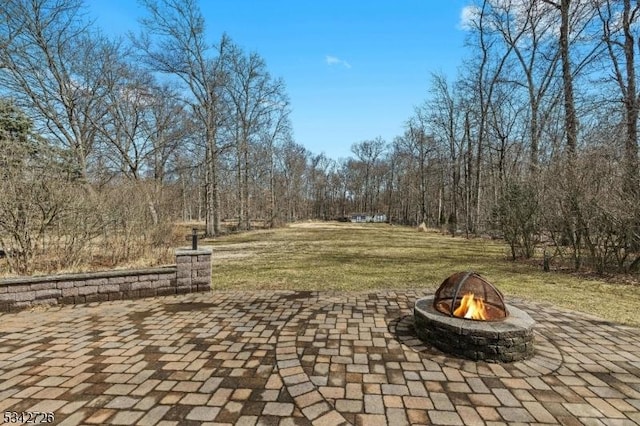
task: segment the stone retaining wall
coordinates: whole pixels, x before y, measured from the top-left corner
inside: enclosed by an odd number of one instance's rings
[[[40,305],[75,304],[103,301],[129,299],[210,291],[211,273],[211,251],[206,249],[193,250],[179,249],[176,253],[176,264],[164,267],[127,270],[117,270],[100,272],[15,278],[0,280],[0,312],[6,312],[34,307]]]

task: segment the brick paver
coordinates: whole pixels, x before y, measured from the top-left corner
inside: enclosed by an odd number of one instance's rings
[[[128,424],[151,425],[199,424],[284,424],[313,425],[434,424],[450,425],[507,423],[564,424],[639,424],[640,416],[640,329],[610,323],[588,315],[534,303],[507,301],[525,310],[536,320],[536,355],[530,360],[509,364],[473,362],[443,354],[417,339],[413,331],[412,308],[416,299],[429,292],[395,291],[372,293],[276,292],[217,292],[40,309],[0,315],[0,412],[53,411],[56,424]]]

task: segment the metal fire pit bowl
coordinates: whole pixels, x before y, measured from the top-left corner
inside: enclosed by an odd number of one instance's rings
[[[471,293],[483,300],[487,313],[487,317],[485,321],[495,321],[504,320],[509,314],[505,304],[503,295],[496,287],[478,274],[471,271],[454,273],[444,280],[436,292],[433,303],[435,309],[453,318],[454,312],[460,305],[462,299],[466,294]]]

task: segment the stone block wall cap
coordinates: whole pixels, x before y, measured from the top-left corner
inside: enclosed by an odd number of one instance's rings
[[[212,249],[208,248],[200,248],[196,250],[193,250],[189,248],[178,248],[175,253],[177,256],[182,255],[208,255],[212,254]]]
[[[84,281],[92,279],[109,278],[144,275],[151,274],[162,274],[175,273],[177,265],[173,264],[156,267],[136,269],[118,269],[103,271],[50,275],[27,276],[3,279],[0,279],[0,285],[9,285],[32,284],[46,282],[73,281]]]

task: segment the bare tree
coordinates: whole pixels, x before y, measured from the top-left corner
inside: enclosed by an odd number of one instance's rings
[[[187,142],[189,142],[192,129],[192,116],[186,109],[178,94],[173,88],[166,85],[153,85],[148,88],[146,105],[147,113],[143,125],[143,136],[148,138],[152,147],[147,166],[148,172],[159,186],[164,185],[169,175],[173,173],[176,167],[173,163],[177,153],[186,151]]]
[[[522,124],[522,119],[526,105],[513,91],[511,85],[503,84],[496,88],[494,100],[491,104],[488,132],[489,173],[493,181],[494,203],[500,197],[507,181],[512,176],[507,176],[516,171],[512,163],[523,164],[523,158],[519,155],[523,148],[520,141],[526,138]]]
[[[104,114],[94,124],[98,132],[94,164],[97,172],[102,174],[101,187],[111,179],[123,177],[127,180],[138,183],[140,188],[144,188],[143,195],[146,199],[154,226],[160,223],[159,208],[168,164],[178,147],[179,142],[184,142],[188,139],[186,130],[189,122],[184,103],[179,100],[176,92],[167,86],[158,85],[150,73],[120,60],[111,64],[105,76],[106,95],[103,101]]]
[[[476,150],[475,161],[473,168],[473,195],[475,207],[475,217],[470,229],[473,233],[478,233],[481,218],[483,162],[491,104],[494,100],[494,91],[500,83],[513,48],[511,45],[501,45],[498,41],[490,13],[491,4],[490,0],[483,0],[480,6],[476,8],[475,16],[471,21],[472,33],[473,37],[470,42],[479,49],[474,65],[470,64],[466,71],[470,73],[465,80],[466,91],[470,92],[467,96],[466,102],[474,113],[476,126],[475,135],[475,146]],[[472,138],[470,127],[467,136]]]
[[[328,220],[330,217],[330,194],[328,193],[329,177],[329,172],[333,162],[327,158],[324,154],[320,154],[311,156],[308,167],[309,171],[309,193],[312,198],[312,217],[317,219]]]
[[[426,108],[416,108],[414,114],[407,122],[404,137],[400,139],[402,148],[411,158],[417,164],[419,195],[419,202],[420,210],[418,219],[418,223],[422,223],[429,224],[429,196],[428,198],[429,184],[427,175],[428,169],[428,161],[430,157],[435,149],[435,143],[433,135],[427,135],[428,121],[428,114]]]
[[[218,176],[218,156],[221,150],[218,138],[220,129],[226,117],[223,89],[226,82],[222,64],[227,47],[231,43],[225,34],[216,49],[205,41],[205,21],[195,0],[141,0],[150,15],[141,21],[146,32],[134,42],[142,53],[145,61],[152,70],[174,76],[185,85],[190,95],[188,100],[203,130],[204,137],[206,173],[206,222],[207,234],[216,236],[220,231],[220,222]]]
[[[544,2],[536,1],[508,0],[506,1],[492,1],[491,10],[491,19],[492,25],[500,35],[505,44],[510,47],[524,76],[525,79],[504,77],[502,80],[525,88],[528,97],[529,107],[529,121],[528,125],[529,145],[529,169],[533,179],[536,179],[539,162],[539,154],[541,134],[547,119],[559,97],[553,95],[561,91],[554,91],[556,79],[555,77],[560,57],[560,51],[557,46],[557,40],[553,32],[558,29],[554,23],[553,8]],[[545,104],[545,100],[549,94],[551,98]]]
[[[431,131],[434,135],[446,144],[447,158],[448,163],[446,167],[449,177],[449,213],[446,219],[453,237],[457,226],[459,211],[459,190],[461,175],[461,157],[462,147],[461,126],[460,101],[454,90],[448,82],[445,76],[441,74],[433,74],[431,78],[430,95],[426,105],[430,113],[429,119]]]
[[[94,124],[99,134],[99,145],[100,153],[117,174],[133,180],[140,180],[153,148],[149,139],[143,134],[146,118],[149,88],[152,84],[151,76],[134,69],[127,64],[115,62],[111,72],[107,73],[107,92],[104,102],[104,115]]]
[[[245,54],[237,45],[229,48],[227,67],[227,73],[229,80],[226,88],[231,106],[232,123],[230,123],[236,149],[237,173],[239,208],[239,229],[250,229],[249,176],[251,168],[250,159],[250,149],[252,145],[257,144],[261,133],[270,123],[270,115],[282,110],[282,104],[286,101],[284,91],[284,83],[280,79],[273,80],[267,70],[265,61],[256,53]]]
[[[280,183],[283,193],[283,202],[284,212],[280,215],[286,218],[287,221],[292,222],[305,217],[306,209],[304,193],[306,188],[305,181],[309,153],[303,146],[296,143],[291,140],[289,140],[279,147],[277,156],[281,175]]]
[[[578,58],[574,53],[576,43],[585,32],[593,18],[595,11],[591,4],[581,0],[561,0],[557,2],[550,0],[541,0],[555,8],[560,17],[559,40],[559,46],[561,62],[564,109],[564,122],[566,146],[566,177],[565,187],[567,191],[568,207],[566,218],[566,232],[572,242],[574,263],[575,270],[581,267],[581,252],[584,234],[588,232],[588,227],[580,207],[580,190],[576,173],[579,119],[576,110],[574,90],[574,80],[577,74],[597,56],[601,43],[593,40],[589,40],[592,44],[582,58]]]
[[[613,78],[617,84],[621,94],[624,108],[624,120],[626,135],[624,147],[625,151],[625,192],[636,199],[640,194],[640,167],[638,161],[638,116],[640,109],[640,96],[637,91],[635,52],[636,48],[636,39],[632,26],[637,24],[640,11],[640,5],[636,2],[632,8],[631,0],[626,0],[615,2],[608,0],[596,4],[598,15],[602,23],[602,31],[608,54],[613,70]]]
[[[274,227],[279,221],[277,205],[278,198],[278,194],[276,190],[276,168],[277,160],[276,158],[277,146],[284,144],[286,141],[291,139],[291,124],[289,120],[290,111],[290,106],[289,99],[282,93],[280,99],[273,99],[273,110],[269,113],[263,129],[261,133],[261,142],[266,148],[269,165],[268,175],[269,195],[269,200],[267,216],[267,222],[269,227]]]
[[[470,112],[471,111],[467,110],[464,113],[464,125],[463,142],[466,142],[466,150],[463,154],[464,158],[464,200],[463,202],[465,214],[465,234],[468,239],[469,235],[473,231],[472,206],[473,199],[472,188],[473,164],[473,149],[471,133]]]
[[[561,17],[560,35],[559,39],[562,68],[562,73],[564,100],[566,136],[567,148],[570,162],[568,167],[572,168],[577,146],[578,124],[578,120],[575,107],[574,95],[569,43],[570,26],[570,15],[569,11],[571,4],[571,0],[561,0],[560,4],[553,4],[559,9]]]
[[[351,150],[362,163],[364,168],[364,179],[363,198],[364,202],[363,207],[364,212],[368,212],[373,206],[373,197],[371,181],[372,179],[372,172],[374,167],[386,148],[386,142],[380,137],[375,138],[377,139],[363,141],[352,145]]]
[[[0,44],[5,45],[0,51],[0,62],[4,69],[0,76],[0,82],[34,118],[34,124],[43,135],[47,134],[70,152],[71,166],[79,178],[87,182],[87,160],[93,149],[96,133],[94,122],[103,112],[101,108],[104,95],[104,83],[105,67],[117,59],[117,46],[92,32],[82,14],[82,2],[78,0],[6,0],[0,9]]]

